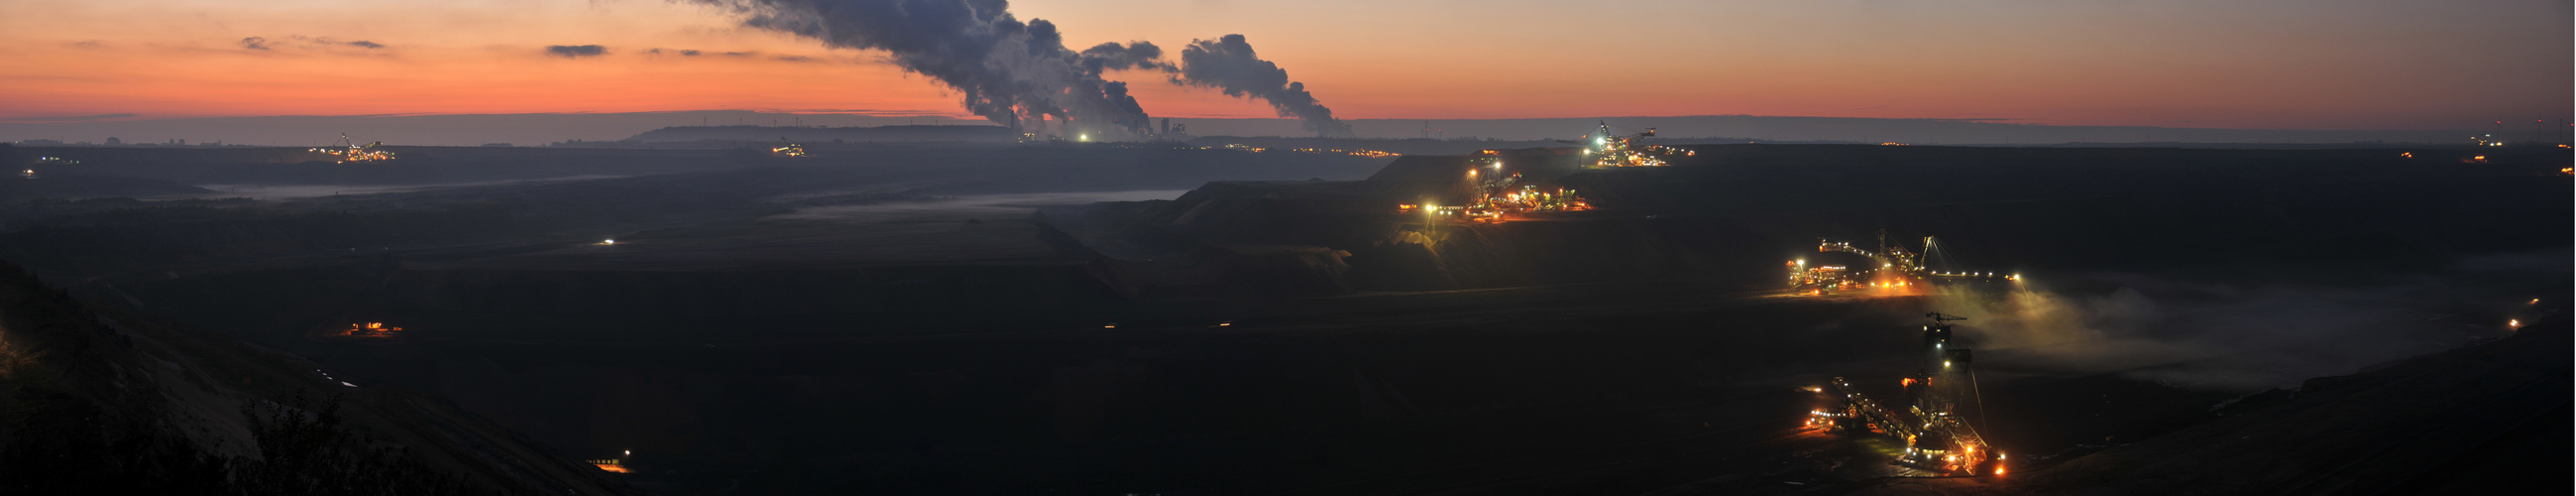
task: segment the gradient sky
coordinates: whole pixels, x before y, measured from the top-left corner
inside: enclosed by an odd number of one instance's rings
[[[1487,118],[1731,114],[1905,118],[1979,118],[2021,123],[2279,129],[2460,129],[2491,121],[2565,117],[2576,104],[2570,2],[2563,0],[1887,0],[1546,2],[1511,0],[1312,0],[1288,3],[1209,0],[1022,0],[1012,6],[1018,17],[1054,20],[1074,47],[1145,39],[1173,50],[1193,39],[1240,33],[1345,118]],[[952,92],[886,64],[879,53],[826,48],[817,42],[744,27],[713,9],[658,0],[10,0],[0,10],[0,121],[32,122],[129,113],[135,117],[601,112],[731,109],[963,116]],[[1172,117],[1271,117],[1268,106],[1162,83],[1159,73],[1112,73],[1133,84],[1150,114]],[[546,45],[606,46],[604,56],[548,57]],[[244,46],[245,37],[266,38],[265,50]]]

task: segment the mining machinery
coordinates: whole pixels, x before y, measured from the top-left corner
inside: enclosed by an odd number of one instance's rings
[[[1967,319],[1934,312],[1926,315],[1934,321],[1922,327],[1924,366],[1899,379],[1894,395],[1882,400],[1869,393],[1886,391],[1862,386],[1842,377],[1834,377],[1830,395],[1838,396],[1839,407],[1812,412],[1810,424],[1851,434],[1887,436],[1905,442],[1905,451],[1895,464],[1946,475],[1967,476],[2004,475],[2006,454],[1989,446],[1969,420],[1958,413],[1963,402],[1979,402],[1974,373],[1974,355],[1970,349],[1955,346],[1952,322]]]
[[[1510,216],[1527,213],[1589,210],[1589,206],[1575,190],[1534,182],[1525,182],[1521,173],[1506,167],[1502,157],[1497,151],[1487,150],[1468,160],[1464,186],[1469,199],[1460,212],[1467,220],[1482,222],[1504,222]],[[1417,207],[1400,205],[1399,211],[1409,212]],[[1328,150],[1337,153],[1363,154],[1341,150]]]
[[[368,162],[381,162],[395,159],[394,153],[377,149],[383,142],[377,141],[362,145],[356,144],[343,132],[338,142],[330,147],[309,149],[310,152],[332,155],[335,159],[335,163]]]
[[[1656,129],[1650,128],[1640,133],[1624,135],[1616,134],[1604,121],[1600,123],[1595,131],[1586,137],[1588,141],[1577,144],[1585,145],[1582,152],[1591,162],[1590,167],[1600,168],[1613,167],[1648,167],[1669,165],[1667,158],[1696,155],[1693,151],[1656,145],[1639,146],[1640,140],[1656,136]]]
[[[782,144],[771,148],[770,153],[774,156],[778,157],[791,158],[803,157],[807,155],[806,150],[799,144],[782,136],[780,140]]]
[[[1989,271],[1964,271],[1948,266],[1937,237],[1925,236],[1922,241],[1923,249],[1921,253],[1912,252],[1901,244],[1888,244],[1886,232],[1883,228],[1878,234],[1878,246],[1876,251],[1844,241],[1819,239],[1818,252],[1842,252],[1858,254],[1870,258],[1876,265],[1852,272],[1856,275],[1884,271],[1912,280],[2003,281],[2019,280],[2019,275]]]

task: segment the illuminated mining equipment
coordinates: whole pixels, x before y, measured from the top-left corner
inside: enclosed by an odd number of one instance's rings
[[[1479,196],[1479,206],[1495,213],[1495,219],[1499,221],[1502,215],[1535,212],[1573,211],[1590,210],[1589,204],[1583,200],[1577,191],[1556,187],[1544,188],[1531,184],[1522,184],[1517,187],[1507,184],[1498,187],[1489,188],[1481,192]]]
[[[1504,222],[1509,215],[1536,212],[1576,211],[1589,210],[1590,206],[1575,190],[1522,182],[1522,173],[1508,169],[1503,159],[1491,150],[1486,150],[1470,161],[1463,178],[1471,192],[1469,205],[1464,206],[1462,212],[1468,220],[1484,222]],[[1410,206],[1400,206],[1400,210],[1410,210]]]
[[[1335,154],[1341,154],[1372,158],[1396,157],[1402,155],[1396,153],[1372,150],[1360,149],[1349,150],[1339,149],[1311,148],[1292,148],[1285,151],[1300,153]],[[1258,151],[1262,149],[1254,149]]]
[[[355,144],[344,132],[337,143],[331,147],[309,149],[310,152],[332,155],[336,158],[335,163],[370,162],[381,162],[395,160],[395,153],[376,149],[382,145],[381,141],[361,145]]]
[[[1820,295],[1826,292],[1855,288],[1856,284],[1845,266],[1810,266],[1803,260],[1788,262],[1789,274],[1788,282],[1792,292]]]
[[[1878,266],[1858,272],[1854,275],[1885,271],[1913,281],[2019,281],[2019,275],[1987,271],[1959,271],[1945,267],[1937,269],[1931,266],[1931,260],[1947,260],[1936,237],[1926,236],[1923,241],[1924,249],[1920,254],[1911,252],[1901,245],[1888,245],[1885,240],[1885,230],[1880,230],[1879,247],[1876,251],[1856,246],[1849,242],[1819,239],[1818,252],[1842,252],[1859,254],[1870,258]]]
[[[1349,149],[1309,148],[1293,148],[1279,149],[1278,151],[1293,153],[1335,154],[1347,155],[1370,158],[1380,158],[1401,157],[1400,153],[1362,149]],[[1210,147],[1202,147],[1198,149],[1220,149],[1262,153],[1271,151],[1273,149],[1240,144],[1225,144],[1220,146]]]
[[[585,461],[591,464],[606,472],[619,473],[632,473],[633,471],[625,466],[622,459],[594,459]]]
[[[773,156],[793,158],[806,156],[808,152],[800,145],[790,141],[780,146],[774,147],[770,150]]]
[[[1975,476],[2004,474],[2006,455],[1990,447],[1970,423],[1956,414],[1961,398],[1976,396],[1972,350],[1950,346],[1954,330],[1949,322],[1966,319],[1934,312],[1926,315],[1936,322],[1922,327],[1926,353],[1924,368],[1900,379],[1900,392],[1893,402],[1882,402],[1867,395],[1843,377],[1833,378],[1832,393],[1841,397],[1841,405],[1832,411],[1812,411],[1808,424],[1851,433],[1873,433],[1905,441],[1906,451],[1896,464],[1945,474]]]
[[[1816,295],[1862,290],[1908,288],[1918,285],[1918,281],[1872,277],[1879,270],[1869,269],[1855,271],[1843,266],[1809,266],[1802,260],[1788,262],[1789,274],[1788,283],[1792,293]]]
[[[1588,136],[1583,153],[1592,159],[1590,166],[1596,168],[1619,167],[1647,167],[1668,165],[1667,158],[1696,155],[1693,151],[1657,145],[1638,146],[1637,141],[1655,136],[1655,129],[1650,128],[1640,133],[1629,135],[1615,135],[1606,122],[1602,122],[1592,134]]]
[[[355,337],[389,337],[404,330],[399,327],[389,327],[380,322],[368,322],[366,323],[354,323],[347,329],[342,330],[340,336]]]

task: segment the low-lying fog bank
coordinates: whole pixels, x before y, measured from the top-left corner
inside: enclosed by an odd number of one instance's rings
[[[859,205],[836,205],[798,208],[790,213],[767,217],[782,220],[823,220],[843,222],[884,222],[916,219],[964,216],[994,218],[1019,218],[1034,213],[1041,207],[1110,202],[1168,200],[1184,194],[1188,190],[1143,190],[1129,191],[1043,193],[972,195],[914,200],[891,200]]]
[[[1931,298],[1933,307],[1970,319],[1961,327],[1964,339],[1978,344],[1982,360],[1991,367],[2013,372],[2074,374],[2115,373],[2125,377],[2184,387],[2239,392],[2294,386],[2308,378],[2347,374],[2377,364],[2508,335],[2518,322],[2535,322],[2543,301],[2566,294],[2573,253],[2561,250],[2470,257],[2439,271],[2389,275],[2379,283],[2335,286],[2254,281],[2178,281],[2137,274],[2083,274],[2080,290],[2052,290],[2049,280],[2026,280],[2009,288],[1944,287]]]

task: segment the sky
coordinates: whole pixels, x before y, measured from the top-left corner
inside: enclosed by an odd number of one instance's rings
[[[1144,40],[1175,51],[1192,40],[1240,34],[1345,119],[1471,119],[1630,116],[1743,115],[1990,120],[2018,124],[2264,129],[2435,130],[2564,118],[2576,104],[2570,3],[2563,0],[1948,0],[1666,1],[1579,2],[1408,0],[1257,2],[1218,0],[1024,0],[1010,4],[1018,18],[1053,20],[1073,47]],[[733,110],[968,118],[956,92],[891,64],[882,53],[828,47],[817,41],[750,27],[723,10],[661,0],[11,0],[0,8],[0,123],[297,115],[604,113]],[[1267,104],[1169,83],[1157,72],[1113,71],[1155,117],[1244,118],[1276,116]],[[548,49],[557,46],[598,45],[596,56]]]

